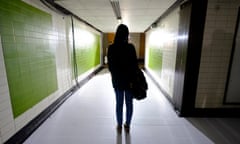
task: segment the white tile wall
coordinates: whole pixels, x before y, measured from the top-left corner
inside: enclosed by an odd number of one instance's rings
[[[7,140],[30,121],[43,111],[47,107],[51,104],[65,92],[74,85],[74,81],[72,79],[72,73],[70,57],[70,53],[71,43],[67,44],[69,36],[68,30],[71,26],[69,22],[70,18],[51,11],[43,5],[40,1],[36,0],[23,0],[27,3],[42,10],[51,14],[52,16],[53,31],[52,34],[54,35],[55,41],[52,46],[55,48],[56,58],[57,74],[58,86],[58,90],[27,111],[21,115],[14,119],[13,117],[10,97],[8,87],[5,69],[3,58],[2,47],[0,47],[0,144]],[[85,26],[86,30],[88,28]]]
[[[11,106],[9,93],[8,89],[8,85],[6,75],[5,66],[4,61],[2,48],[1,37],[0,38],[0,143],[1,141],[3,142],[11,136],[14,132],[14,123],[12,111],[12,107]]]
[[[58,87],[59,89],[48,97],[43,100],[32,108],[27,111],[15,119],[13,117],[11,104],[6,75],[3,56],[2,47],[0,47],[0,144],[7,140],[19,130],[35,117],[53,102],[67,90],[73,86],[70,64],[70,59],[67,55],[69,54],[67,45],[66,44],[66,34],[65,30],[66,22],[64,18],[60,15],[48,10],[47,8],[42,5],[40,1],[34,0],[24,0],[28,3],[52,14],[53,22],[53,26],[54,28],[53,33],[55,36],[55,42],[56,56]]]
[[[162,67],[161,76],[157,75],[156,72],[152,71],[147,65],[145,66],[149,71],[154,78],[159,84],[168,94],[168,95],[172,97],[173,95],[174,82],[175,66],[176,62],[177,44],[178,31],[179,17],[179,9],[175,10],[165,18],[158,23],[158,27],[151,30],[147,32],[146,37],[146,56],[145,60],[148,65],[149,49],[151,45],[151,41],[150,38],[152,33],[158,30],[160,30],[164,32],[169,35],[166,39],[165,35],[160,38],[153,38],[157,41],[159,41],[159,45],[164,45],[162,46],[157,46],[162,52],[163,53],[162,57]]]
[[[51,45],[55,48],[56,58],[57,73],[58,85],[58,90],[43,100],[32,108],[27,111],[23,114],[15,119],[16,131],[20,129],[40,113],[47,107],[51,104],[58,98],[67,90],[72,87],[73,84],[71,80],[71,71],[70,58],[68,57],[69,51],[68,53],[68,48],[66,42],[66,20],[68,20],[64,18],[64,16],[54,13],[56,12],[51,11],[44,6],[43,6],[41,2],[34,0],[26,0],[24,1],[28,3],[51,14],[52,16],[53,31],[52,34],[54,35],[55,39],[54,45]]]
[[[222,104],[224,96],[225,84],[226,82],[229,63],[231,52],[233,39],[237,17],[238,9],[240,5],[240,1],[236,0],[209,0],[208,3],[207,13],[205,27],[203,45],[201,57],[200,72],[198,81],[198,85],[196,101],[195,106],[201,108],[211,108],[222,107]]]

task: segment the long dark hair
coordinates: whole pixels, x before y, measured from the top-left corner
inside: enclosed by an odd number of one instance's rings
[[[116,44],[121,44],[128,43],[128,41],[129,31],[127,26],[123,24],[120,24],[117,29],[114,40],[115,45]]]

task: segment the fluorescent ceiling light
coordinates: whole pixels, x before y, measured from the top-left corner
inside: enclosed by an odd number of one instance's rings
[[[120,9],[119,0],[110,0],[110,2],[112,6],[114,12],[116,16],[116,17],[118,20],[121,19],[121,13]]]

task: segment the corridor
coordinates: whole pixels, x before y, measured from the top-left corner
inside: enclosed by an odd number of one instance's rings
[[[51,116],[26,140],[24,144],[115,144],[113,143],[120,144],[211,144],[215,143],[220,144],[224,144],[240,142],[238,137],[239,133],[233,129],[229,129],[232,131],[221,131],[224,133],[225,137],[219,132],[212,135],[205,130],[205,134],[199,130],[186,118],[178,117],[171,105],[161,93],[148,76],[146,75],[149,86],[148,95],[147,99],[140,101],[134,101],[134,112],[131,130],[129,134],[122,133],[122,135],[118,135],[115,128],[116,125],[115,120],[114,104],[115,106],[114,92],[112,88],[110,75],[107,69],[104,69],[83,86],[64,103],[60,107],[55,113]],[[221,121],[215,118],[208,121],[208,125],[205,126],[211,125],[211,121],[214,122]],[[227,137],[231,132],[235,132],[235,136]],[[213,128],[211,132],[216,132]],[[206,134],[210,135],[207,138]]]
[[[240,0],[203,0],[199,1],[187,0],[54,0],[0,0],[0,137],[0,144],[136,144],[240,144],[240,88],[239,90],[240,80],[239,74],[240,70]],[[115,96],[108,70],[101,68],[107,66],[107,57],[109,45],[115,43],[116,28],[120,24],[128,25],[129,31],[128,42],[134,45],[138,61],[145,70],[149,86],[147,99],[140,101],[134,101],[134,111],[130,134],[123,133],[119,136],[116,131],[115,106]],[[118,55],[125,60],[125,53]]]

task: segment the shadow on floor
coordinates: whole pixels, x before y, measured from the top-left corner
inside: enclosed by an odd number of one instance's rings
[[[218,144],[240,144],[240,119],[236,118],[186,118],[189,122],[204,134],[215,143]]]

